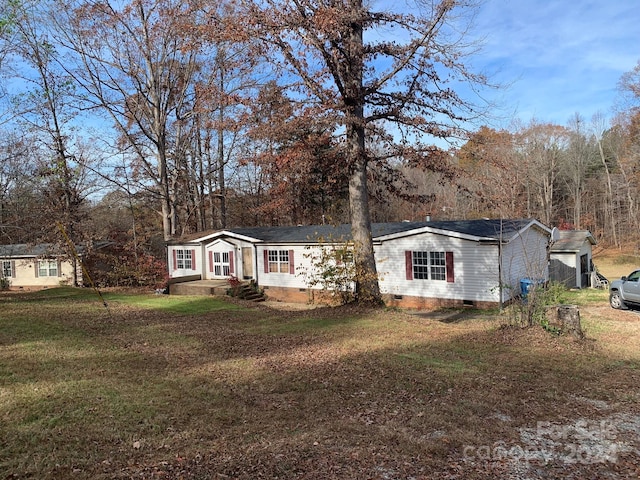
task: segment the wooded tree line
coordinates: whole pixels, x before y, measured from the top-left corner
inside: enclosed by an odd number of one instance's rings
[[[465,38],[464,13],[474,7],[466,1],[417,2],[411,14],[372,10],[360,0],[226,1],[180,0],[0,0],[0,66],[2,70],[0,121],[0,243],[60,241],[60,225],[76,241],[115,238],[130,243],[132,252],[151,251],[161,256],[163,241],[186,234],[231,226],[352,223],[357,242],[356,262],[371,273],[370,221],[504,217],[535,217],[547,225],[590,229],[602,243],[618,245],[634,240],[638,231],[639,131],[640,66],[621,79],[620,90],[635,100],[609,124],[600,117],[586,120],[577,115],[564,126],[532,122],[505,130],[459,126],[490,106],[460,96],[452,86],[457,80],[491,88],[489,80],[467,69],[465,59],[477,46]],[[455,148],[444,141],[456,139]]]

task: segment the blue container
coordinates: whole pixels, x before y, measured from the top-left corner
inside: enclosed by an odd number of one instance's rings
[[[520,284],[522,298],[526,300],[527,297],[529,292],[533,286],[536,282],[528,278],[523,278],[525,279],[521,279]]]

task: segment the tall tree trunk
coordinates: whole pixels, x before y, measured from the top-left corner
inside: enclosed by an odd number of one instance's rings
[[[221,103],[219,116],[220,123],[217,134],[218,134],[218,158],[217,165],[218,182],[219,215],[219,225],[222,229],[226,228],[227,222],[225,174],[225,160],[224,137],[224,133],[222,125],[224,118],[223,106]]]
[[[226,228],[227,222],[226,200],[225,181],[225,155],[224,134],[225,112],[225,101],[223,97],[225,86],[225,81],[224,54],[222,50],[219,50],[217,60],[219,72],[219,103],[218,126],[218,176],[220,228]]]
[[[345,89],[347,93],[344,100],[347,108],[346,127],[347,157],[350,166],[349,189],[350,212],[352,236],[354,243],[354,258],[356,273],[356,297],[359,302],[366,303],[382,303],[381,299],[371,233],[371,227],[367,178],[367,156],[365,146],[365,138],[363,76],[364,71],[363,56],[363,26],[354,21],[351,28],[348,46],[353,61],[350,66],[352,70],[351,75],[346,76]],[[362,7],[362,0],[353,0],[352,9],[356,12],[360,12]]]
[[[367,167],[364,149],[364,128],[361,134],[355,131],[348,135],[349,151],[352,162],[352,170],[349,181],[349,191],[351,226],[354,245],[354,258],[356,269],[356,293],[358,301],[377,303],[381,300],[372,240],[367,182]],[[352,130],[358,130],[357,126]]]
[[[158,152],[159,183],[161,203],[161,211],[163,230],[163,237],[165,241],[170,241],[174,233],[174,225],[172,221],[173,209],[171,202],[169,179],[166,157],[162,151]]]

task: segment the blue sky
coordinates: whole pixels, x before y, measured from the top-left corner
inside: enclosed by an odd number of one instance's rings
[[[534,118],[538,121],[565,125],[577,111],[588,121],[597,111],[610,118],[618,96],[617,84],[622,74],[633,69],[640,58],[640,0],[614,0],[602,1],[580,0],[487,0],[481,5],[473,32],[484,37],[484,48],[473,60],[477,68],[492,74],[492,80],[511,85],[493,96],[502,106],[501,114],[506,118],[515,116],[526,123]]]

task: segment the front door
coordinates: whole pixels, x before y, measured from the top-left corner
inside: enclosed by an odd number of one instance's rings
[[[226,277],[230,276],[230,252],[227,251],[223,252],[212,252],[212,261],[213,273],[215,277]]]
[[[236,275],[234,250],[234,246],[224,241],[220,241],[207,247],[207,278],[215,279],[228,278]]]
[[[253,247],[242,247],[242,266],[244,279],[253,279]]]

